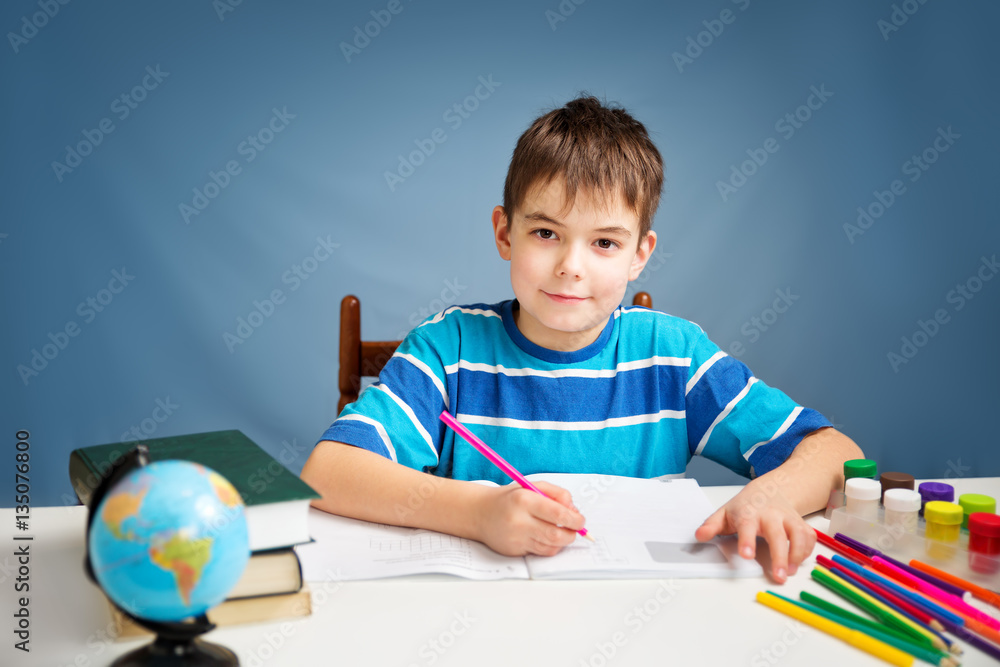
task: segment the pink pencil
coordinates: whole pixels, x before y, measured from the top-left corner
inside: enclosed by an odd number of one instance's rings
[[[961,599],[923,580],[913,576],[878,556],[874,556],[872,560],[875,567],[892,576],[901,582],[957,611],[983,623],[992,629],[1000,629],[1000,621],[965,602]]]
[[[523,487],[548,498],[549,496],[533,484],[491,448],[452,416],[448,411],[443,411],[440,416],[441,420],[481,453],[502,471]],[[590,540],[594,541],[585,528],[578,531],[578,534]]]

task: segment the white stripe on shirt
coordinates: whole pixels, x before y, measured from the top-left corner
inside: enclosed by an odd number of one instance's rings
[[[366,416],[355,413],[340,416],[337,421],[358,421],[373,426],[377,432],[390,455],[391,460],[398,462],[396,452],[383,425],[379,422]]]
[[[700,379],[709,369],[713,365],[722,358],[729,355],[720,350],[716,353],[700,366],[696,372],[687,383],[685,394],[686,395],[690,392]]]
[[[372,385],[371,389],[379,389],[387,395],[402,409],[432,452],[435,459],[435,464],[439,463],[439,458],[438,453],[434,446],[431,436],[419,421],[411,407],[394,393],[385,384]]]
[[[426,363],[415,356],[410,354],[395,352],[393,356],[399,357],[408,361],[431,379],[434,384],[441,394],[445,405],[449,404],[446,388]]]
[[[747,395],[752,385],[758,381],[756,377],[751,377],[741,392],[735,397],[730,402],[726,407],[716,418],[711,425],[706,431],[696,449],[695,454],[700,455],[707,444],[714,429],[719,423],[727,417],[743,397]]]
[[[759,447],[767,444],[784,434],[804,409],[800,406],[793,409],[789,416],[782,424],[770,439],[754,444],[743,456],[748,462],[752,453]]]
[[[509,377],[518,377],[531,376],[553,378],[573,377],[584,378],[613,378],[620,372],[624,372],[657,366],[689,366],[691,361],[690,357],[664,357],[654,356],[649,358],[620,363],[613,369],[571,369],[545,370],[530,368],[508,368],[504,366],[471,362],[464,360],[444,367],[446,374],[451,375],[457,373],[459,369],[494,374],[502,374]]]
[[[446,309],[438,313],[433,317],[417,326],[419,328],[426,325],[440,323],[450,312],[460,312],[473,315],[480,315],[488,317],[496,317],[502,320],[502,316],[497,312],[493,310],[475,309],[471,309],[454,306]]]
[[[645,423],[654,423],[666,419],[685,419],[685,411],[663,410],[657,413],[611,418],[601,421],[533,421],[463,414],[457,415],[457,420],[464,424],[471,424],[535,430],[579,431],[592,431],[607,428],[628,426]]]

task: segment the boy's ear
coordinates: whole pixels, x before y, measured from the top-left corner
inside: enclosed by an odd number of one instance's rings
[[[633,281],[637,279],[646,265],[654,250],[656,245],[657,239],[655,231],[650,230],[645,237],[639,244],[635,255],[631,264],[628,281]]]
[[[510,222],[503,207],[498,205],[493,209],[492,216],[492,221],[496,245],[501,258],[507,261],[511,260],[511,248],[509,228]]]

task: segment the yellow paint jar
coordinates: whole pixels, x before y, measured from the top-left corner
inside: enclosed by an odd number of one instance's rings
[[[928,501],[924,508],[926,547],[927,555],[938,560],[948,560],[956,555],[964,513],[960,505],[944,501]]]

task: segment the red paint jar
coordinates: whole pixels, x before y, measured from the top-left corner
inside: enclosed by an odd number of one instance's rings
[[[993,574],[1000,571],[1000,515],[981,512],[976,512],[969,515],[969,567],[976,572],[986,574]]]

